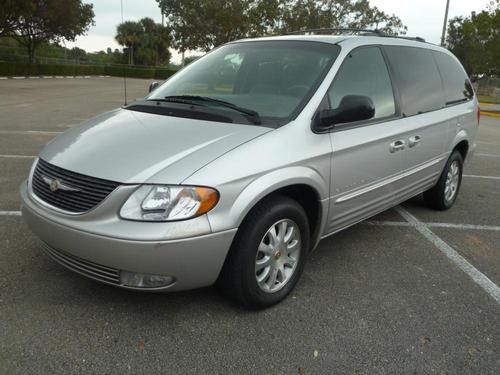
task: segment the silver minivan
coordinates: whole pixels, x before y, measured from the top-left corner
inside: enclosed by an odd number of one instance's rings
[[[42,150],[21,190],[23,217],[48,254],[65,267],[96,280],[124,288],[152,291],[179,291],[216,284],[247,307],[257,308],[272,305],[286,297],[298,282],[308,256],[320,240],[424,192],[427,205],[439,210],[449,209],[456,200],[461,182],[464,161],[473,153],[479,121],[479,105],[465,71],[451,52],[417,38],[398,38],[376,33],[360,35],[293,35],[236,41],[219,47],[175,74],[144,99],[95,117],[55,138]]]

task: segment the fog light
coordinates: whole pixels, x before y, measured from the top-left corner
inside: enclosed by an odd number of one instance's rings
[[[149,274],[144,274],[125,271],[120,271],[120,281],[123,286],[126,286],[140,288],[157,288],[167,286],[175,282],[175,278],[170,276],[155,275]]]

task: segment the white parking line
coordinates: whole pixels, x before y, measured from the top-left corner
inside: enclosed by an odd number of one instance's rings
[[[470,178],[485,179],[500,180],[500,177],[494,176],[489,176],[471,175],[463,175],[463,177]]]
[[[21,211],[0,211],[0,216],[22,216],[22,215]]]
[[[500,226],[479,225],[467,224],[444,223],[436,222],[432,222],[430,223],[425,223],[425,225],[429,227],[444,228],[458,229],[469,230],[477,230],[496,231],[500,231]]]
[[[444,223],[440,222],[423,222],[424,225],[428,227],[443,228],[457,229],[468,230],[475,230],[496,231],[500,231],[500,226],[479,225],[469,224]],[[414,226],[408,222],[388,221],[373,221],[370,220],[363,223],[367,225],[378,226],[384,226],[405,227]]]
[[[464,272],[478,285],[484,290],[498,303],[500,303],[500,287],[499,287],[485,275],[478,270],[456,251],[433,232],[422,222],[406,210],[400,206],[395,209],[401,216],[419,232],[432,243],[444,254],[459,268]]]
[[[0,134],[21,134],[19,135],[28,134],[60,134],[63,132],[57,131],[48,131],[28,130],[0,130]]]
[[[16,158],[31,159],[36,158],[36,156],[22,155],[10,155],[0,154],[0,158]]]

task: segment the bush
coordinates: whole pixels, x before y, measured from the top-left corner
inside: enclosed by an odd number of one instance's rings
[[[144,67],[138,68],[119,65],[120,66],[106,66],[105,70],[107,75],[114,76],[122,77],[124,76],[132,78],[154,78],[155,72],[155,68]]]
[[[154,78],[164,80],[176,73],[176,71],[171,69],[161,68],[157,68],[155,74]]]
[[[62,76],[95,75],[103,75],[105,71],[104,66],[92,65],[70,65],[42,64],[10,63],[12,62],[0,62],[0,76]]]
[[[121,65],[112,65],[108,66],[98,65],[42,64],[33,64],[6,62],[0,61],[0,76],[71,76],[94,75],[107,75],[119,77],[125,76],[131,78],[160,79],[166,79],[176,72],[170,69],[151,67],[140,67]]]

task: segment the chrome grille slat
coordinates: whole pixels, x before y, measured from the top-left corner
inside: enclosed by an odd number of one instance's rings
[[[96,198],[101,199],[107,195],[101,191],[93,191],[89,189],[85,188],[85,191],[87,195],[90,195]],[[42,175],[40,172],[36,171],[35,170],[34,174],[37,178],[36,180],[40,182],[40,181],[44,181],[42,179]],[[49,176],[47,175],[49,174],[43,174],[46,175],[48,177],[56,178],[57,177]],[[70,181],[66,179],[65,181],[69,182]]]
[[[95,200],[90,199],[82,197],[71,196],[71,195],[64,192],[61,192],[61,194],[55,195],[53,197],[49,194],[49,199],[55,199],[66,198],[72,200],[74,200],[83,204],[88,204],[92,206],[94,204]],[[44,185],[37,180],[33,180],[33,184],[35,184],[42,192],[47,193],[45,192],[44,191]]]
[[[49,164],[40,159],[42,162],[38,165],[40,173],[54,176],[59,176],[68,180],[69,181],[77,182],[83,186],[86,186],[90,189],[94,189],[101,192],[103,188],[104,189],[113,188],[114,184],[103,183],[101,182],[106,180],[101,180],[96,178],[94,182],[91,180],[94,178],[83,175],[80,175],[73,172],[71,174],[67,173],[70,171],[62,170],[61,168],[53,169],[48,169],[47,165],[51,167],[53,166]]]
[[[114,190],[119,186],[119,183],[107,180],[87,176],[52,165],[41,159],[39,159],[32,176],[31,184],[33,192],[39,199],[56,208],[72,213],[81,213],[86,212],[92,209],[100,203]],[[58,180],[64,184],[80,190],[81,191],[65,191],[60,189],[54,192],[42,177],[47,177]]]
[[[110,190],[113,186],[100,184],[97,182],[93,184],[89,181],[81,179],[77,179],[67,175],[63,173],[59,173],[52,171],[48,171],[41,167],[37,168],[36,172],[40,174],[46,175],[50,177],[59,177],[64,179],[69,182],[74,183],[78,183],[83,188],[99,193],[108,189]]]
[[[47,254],[60,264],[73,271],[94,279],[104,282],[116,285],[120,285],[120,281],[119,270],[87,261],[60,251],[53,248],[45,243],[42,243],[42,247]]]

